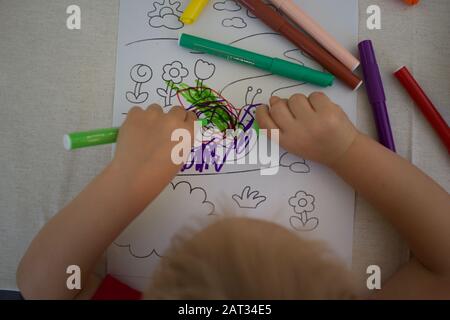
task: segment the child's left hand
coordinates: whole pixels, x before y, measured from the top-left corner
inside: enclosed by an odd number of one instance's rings
[[[146,177],[148,172],[153,179],[155,171],[162,175],[169,180],[164,183],[167,183],[179,170],[181,165],[173,162],[171,158],[172,149],[179,141],[171,141],[171,136],[175,129],[187,129],[190,133],[192,138],[194,131],[194,122],[197,118],[193,112],[188,112],[183,108],[179,106],[173,107],[168,113],[164,113],[160,105],[152,104],[145,110],[139,107],[133,107],[129,112],[126,120],[120,129],[117,144],[116,150],[112,165],[119,168],[134,177],[141,179]]]

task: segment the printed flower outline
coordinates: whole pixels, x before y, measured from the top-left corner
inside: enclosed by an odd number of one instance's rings
[[[137,104],[143,103],[147,100],[149,96],[149,92],[142,92],[142,85],[148,82],[152,79],[153,75],[152,69],[148,66],[144,64],[136,64],[131,68],[130,73],[131,78],[134,83],[134,87],[133,91],[126,91],[126,98],[130,103]]]
[[[298,191],[293,197],[289,198],[289,205],[294,208],[294,212],[298,214],[301,214],[305,212],[310,212],[314,211],[315,207],[315,197],[303,191]]]
[[[204,60],[200,59],[198,59],[195,64],[194,71],[195,75],[199,81],[204,81],[209,79],[214,75],[215,71],[215,65]]]
[[[188,76],[189,72],[182,64],[180,61],[175,61],[170,64],[168,64],[164,65],[163,70],[163,75],[162,77],[164,81],[170,81],[174,83],[175,84],[179,84]]]
[[[189,74],[189,72],[183,65],[180,61],[174,61],[171,63],[163,66],[163,73],[162,78],[166,83],[166,88],[157,88],[157,94],[163,98],[164,98],[164,107],[167,107],[171,105],[171,100],[176,94],[176,90],[173,89],[174,85],[180,84]]]

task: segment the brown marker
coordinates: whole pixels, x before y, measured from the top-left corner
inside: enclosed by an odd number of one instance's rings
[[[299,48],[309,55],[330,72],[354,90],[358,89],[362,85],[362,80],[354,74],[339,61],[319,45],[303,33],[298,30],[288,21],[268,5],[259,0],[238,0],[246,7],[258,18],[275,31],[280,33]]]

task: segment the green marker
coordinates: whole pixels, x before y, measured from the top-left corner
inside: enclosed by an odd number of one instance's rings
[[[63,139],[63,143],[66,150],[71,150],[88,147],[107,144],[116,143],[119,131],[119,128],[105,128],[103,129],[99,129],[88,131],[79,132],[75,132],[64,135]],[[202,126],[206,125],[209,121],[206,119],[200,119]]]
[[[98,129],[90,131],[76,132],[70,133],[65,135],[63,140],[65,149],[68,150],[72,150],[87,147],[115,143],[117,139],[119,131],[119,128],[105,128],[103,129]]]
[[[257,137],[259,137],[260,129],[260,128],[256,120],[257,119],[255,119],[252,126],[253,128],[256,132]]]
[[[244,64],[253,66],[265,70],[274,74],[282,76],[299,81],[318,85],[324,87],[331,86],[334,80],[334,76],[328,73],[321,72],[298,64],[293,63],[277,58],[273,58],[224,44],[183,33],[179,40],[179,45],[183,47],[217,56]]]

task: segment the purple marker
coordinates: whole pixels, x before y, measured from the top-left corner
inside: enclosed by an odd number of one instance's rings
[[[380,73],[372,43],[370,40],[366,40],[359,43],[360,58],[364,76],[366,88],[369,100],[372,106],[375,120],[378,132],[379,141],[387,148],[395,152],[396,151],[393,137],[386,105],[386,98]]]

